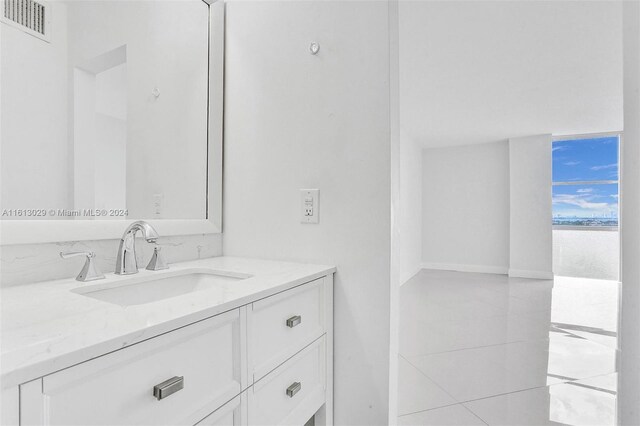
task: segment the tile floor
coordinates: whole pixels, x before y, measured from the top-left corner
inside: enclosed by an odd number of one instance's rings
[[[612,281],[560,277],[547,281],[509,278],[499,275],[423,270],[401,288],[399,384],[399,425],[557,425],[615,425],[618,303],[619,283]]]

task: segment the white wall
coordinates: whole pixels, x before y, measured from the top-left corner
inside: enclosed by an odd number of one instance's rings
[[[224,254],[325,263],[337,265],[335,288],[335,370],[334,379],[335,423],[343,425],[389,425],[390,371],[390,297],[391,173],[388,3],[378,1],[340,2],[240,1],[227,3],[226,40]],[[319,225],[300,224],[299,188],[320,188]],[[315,57],[308,52],[311,41],[320,43],[320,52]]]
[[[624,133],[621,154],[622,165],[621,192],[623,199],[621,206],[621,250],[622,259],[621,334],[620,345],[622,350],[618,390],[619,394],[618,409],[620,425],[633,426],[640,424],[640,256],[640,2],[624,2]]]
[[[399,224],[400,239],[399,250],[399,267],[400,283],[403,284],[419,271],[422,261],[422,183],[422,146],[409,139],[401,139],[400,148],[400,184],[399,191],[400,195]]]
[[[552,146],[551,134],[509,139],[510,212],[509,275],[519,277],[548,279],[553,277],[552,268]]]
[[[594,1],[590,2],[484,1],[406,1],[400,3],[399,23],[400,31],[400,103],[402,140],[413,140],[427,148],[478,145],[480,151],[500,140],[538,134],[577,134],[620,130],[622,126],[622,2]],[[521,182],[511,182],[511,186],[483,189],[493,194],[508,192],[500,199],[507,207],[468,193],[470,188],[458,187],[445,194],[445,186],[434,183],[423,191],[423,261],[425,267],[502,272],[511,267],[513,273],[536,277],[550,277],[552,268],[551,209],[550,185],[543,176],[539,176],[537,196],[525,201],[521,194],[533,188]],[[464,225],[453,226],[452,222],[472,216],[471,211],[480,211],[478,218],[491,226],[479,226],[469,229]],[[431,170],[423,163],[425,176],[431,173],[434,179],[451,175],[434,159]],[[509,190],[516,198],[510,232],[509,227]],[[486,168],[494,175],[508,166],[508,159],[498,161],[500,170]],[[482,171],[482,166],[470,158],[470,171]],[[546,165],[536,164],[533,169],[540,167],[551,173],[551,162]],[[526,218],[535,217],[536,225],[531,225]],[[528,161],[548,161],[539,156]],[[449,209],[451,202],[459,208]],[[439,205],[441,199],[450,204]],[[409,191],[401,186],[401,193]]]
[[[423,266],[429,268],[498,273],[506,273],[509,265],[509,154],[507,141],[494,143],[459,147],[425,149],[423,153],[422,232]]]
[[[398,416],[399,352],[400,302],[400,287],[403,283],[401,275],[403,270],[402,261],[404,241],[401,237],[401,196],[400,192],[401,184],[402,157],[401,118],[399,103],[400,90],[399,61],[399,0],[388,0],[389,62],[389,131],[390,147],[390,218],[391,222],[390,231],[390,289],[388,297],[389,303],[389,350],[388,387],[389,391],[387,416],[389,424],[395,424]],[[421,245],[417,245],[416,250],[421,251]]]
[[[519,136],[547,133],[558,134],[572,134],[620,130],[622,126],[622,106],[621,1],[501,1],[401,1],[400,6],[400,52],[402,125],[404,134],[428,147],[487,143]]]
[[[510,152],[508,142],[423,149],[422,221],[422,266],[426,268],[479,272],[508,273],[530,277],[550,276],[549,262],[553,259],[553,271],[556,275],[618,280],[619,244],[618,232],[554,230],[551,239],[550,142],[546,136],[529,138],[511,142],[531,145],[516,146],[512,155],[514,164],[510,167]],[[511,256],[511,237],[515,245]],[[511,181],[510,168],[515,178]]]

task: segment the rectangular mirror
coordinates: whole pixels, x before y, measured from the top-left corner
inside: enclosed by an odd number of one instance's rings
[[[210,4],[201,0],[48,1],[30,0],[4,0],[1,30],[1,145],[0,218],[2,225],[2,244],[86,239],[119,238],[125,223],[140,219],[151,221],[166,235],[219,232],[221,207],[222,84],[224,7],[222,2]]]

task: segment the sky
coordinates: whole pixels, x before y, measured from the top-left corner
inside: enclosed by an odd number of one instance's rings
[[[618,181],[618,136],[565,141],[560,140],[553,143],[553,182],[613,181]],[[618,183],[606,184],[553,185],[553,217],[618,217]]]

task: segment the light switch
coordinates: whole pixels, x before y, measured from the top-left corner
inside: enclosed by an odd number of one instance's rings
[[[317,224],[319,221],[319,189],[300,189],[301,201],[301,223],[306,223]]]
[[[158,218],[162,217],[163,213],[164,196],[165,195],[161,193],[159,194],[154,194],[153,197],[153,207],[154,217]]]

